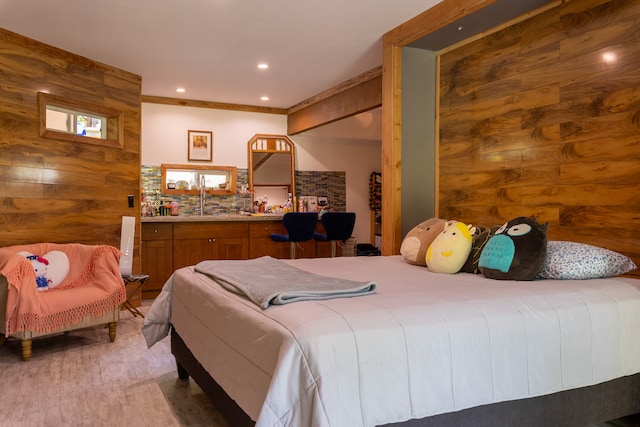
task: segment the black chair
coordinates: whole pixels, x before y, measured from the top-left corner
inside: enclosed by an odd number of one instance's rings
[[[351,237],[355,225],[356,215],[354,212],[327,212],[322,215],[321,220],[323,226],[327,234],[314,233],[314,239],[321,241],[331,241],[332,258],[336,256],[336,242],[339,241],[344,242]]]
[[[291,259],[295,259],[295,248],[297,243],[313,239],[318,220],[318,214],[315,212],[290,212],[283,215],[282,223],[288,234],[286,235],[274,233],[270,235],[271,239],[276,242],[290,242],[291,248]]]

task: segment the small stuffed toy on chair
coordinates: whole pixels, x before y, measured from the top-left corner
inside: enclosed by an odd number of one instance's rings
[[[70,266],[68,255],[61,251],[51,251],[41,256],[24,251],[17,252],[28,259],[31,263],[36,276],[36,285],[38,291],[45,291],[54,288],[64,281],[69,272]]]
[[[472,235],[475,234],[475,227],[453,220],[446,223],[443,230],[433,241],[429,247],[426,256],[426,264],[430,271],[437,273],[453,274],[458,273],[465,263],[469,256],[471,249],[473,240]]]
[[[47,267],[49,263],[46,259],[36,255],[29,255],[25,257],[30,260],[36,276],[36,282],[37,290],[40,291],[48,290],[49,288],[50,279],[46,279]]]

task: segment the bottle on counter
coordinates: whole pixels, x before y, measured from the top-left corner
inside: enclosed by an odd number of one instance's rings
[[[170,207],[170,212],[171,216],[178,216],[179,214],[179,206],[177,202],[175,201],[171,201],[169,205]]]

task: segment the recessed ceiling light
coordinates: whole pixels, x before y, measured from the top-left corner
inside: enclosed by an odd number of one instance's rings
[[[176,89],[176,92],[181,93],[183,93],[187,91],[185,90],[187,89],[180,87]]]
[[[269,67],[269,65],[265,63],[261,63],[256,66],[260,69],[268,69]]]
[[[606,52],[602,54],[602,57],[605,62],[610,63],[615,62],[617,58],[615,53],[611,52]]]
[[[263,101],[268,101],[269,99],[269,97],[267,96],[262,96],[260,99]]]

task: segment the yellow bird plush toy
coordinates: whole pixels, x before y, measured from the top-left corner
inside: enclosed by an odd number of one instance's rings
[[[474,227],[454,220],[446,222],[443,230],[433,241],[429,247],[426,254],[426,264],[430,271],[438,273],[454,274],[460,271],[468,258],[471,251],[473,239]]]

